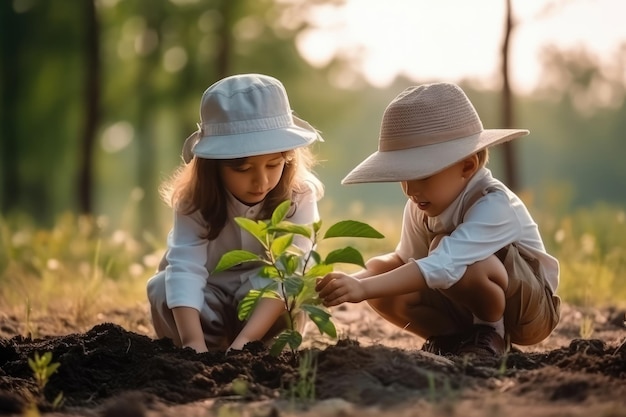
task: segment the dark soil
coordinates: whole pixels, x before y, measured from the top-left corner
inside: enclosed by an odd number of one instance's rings
[[[0,414],[21,414],[34,404],[43,414],[99,416],[200,416],[217,415],[254,416],[320,415],[352,416],[369,415],[412,415],[419,406],[420,415],[495,415],[524,416],[573,415],[626,416],[626,331],[623,311],[608,309],[595,313],[594,338],[586,339],[568,336],[581,326],[574,320],[581,313],[568,307],[554,335],[544,345],[510,353],[504,360],[471,360],[455,357],[440,357],[420,351],[421,340],[386,325],[363,306],[353,306],[337,312],[338,327],[351,336],[325,345],[311,343],[295,356],[288,352],[273,358],[261,343],[248,344],[243,351],[197,354],[190,349],[178,349],[168,340],[158,340],[109,322],[98,324],[85,331],[31,339],[19,335],[15,318],[0,316]],[[27,360],[49,351],[60,365],[40,394]],[[298,381],[303,389],[298,364],[310,353],[316,361],[315,393],[298,400]],[[59,393],[63,393],[64,403],[53,413],[52,402]],[[379,327],[358,332],[365,322]],[[384,339],[379,342],[371,338],[377,330]]]

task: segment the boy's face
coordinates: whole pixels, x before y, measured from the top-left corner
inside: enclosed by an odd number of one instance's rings
[[[440,215],[458,196],[465,187],[468,181],[476,170],[476,168],[468,168],[468,158],[453,165],[427,178],[416,180],[403,181],[401,184],[403,192],[429,217],[434,217]]]
[[[236,164],[226,163],[220,164],[220,174],[223,182],[227,190],[241,202],[248,205],[253,205],[263,201],[269,192],[276,187],[282,175],[283,169],[285,165],[285,159],[282,153],[264,154],[243,159]]]

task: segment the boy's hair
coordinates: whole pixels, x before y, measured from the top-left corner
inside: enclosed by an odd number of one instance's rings
[[[479,163],[479,167],[483,167],[487,165],[489,158],[489,152],[488,148],[485,148],[477,152],[478,161]]]
[[[247,158],[241,158],[224,160],[199,158],[195,157],[188,164],[184,164],[175,171],[173,175],[160,186],[159,191],[162,198],[169,205],[184,214],[190,214],[199,210],[207,224],[207,232],[204,237],[210,240],[215,239],[226,224],[228,215],[227,208],[228,194],[222,182],[219,169],[222,164],[227,164],[231,166],[239,166],[244,164]],[[309,148],[303,147],[292,150],[282,152],[285,162],[282,175],[277,185],[265,198],[257,219],[268,219],[276,207],[285,200],[293,199],[293,193],[304,193],[313,188],[319,200],[323,194],[323,185],[311,170],[315,161]]]

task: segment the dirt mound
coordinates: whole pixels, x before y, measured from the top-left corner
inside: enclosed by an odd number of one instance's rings
[[[316,368],[314,399],[318,404],[330,399],[338,399],[356,409],[394,409],[396,414],[420,400],[432,405],[445,401],[460,404],[466,400],[484,398],[485,393],[497,393],[505,404],[524,403],[534,407],[565,405],[592,407],[612,405],[625,416],[626,394],[626,348],[624,343],[611,343],[598,339],[573,339],[565,346],[534,352],[513,351],[502,360],[471,360],[455,357],[440,357],[412,348],[391,347],[380,343],[365,345],[354,339],[343,339],[324,347],[307,347],[294,356],[289,351],[275,358],[259,343],[248,344],[243,351],[197,354],[190,349],[178,349],[168,340],[159,340],[127,330],[113,323],[95,325],[86,332],[32,339],[19,336],[0,338],[0,414],[20,413],[30,405],[36,404],[41,411],[51,411],[54,398],[63,392],[64,402],[58,412],[68,415],[94,415],[141,416],[153,413],[168,415],[167,410],[183,404],[204,408],[203,401],[220,399],[241,404],[264,402],[278,404],[281,400],[298,395],[294,387],[307,382],[301,375],[299,365],[307,355],[315,360]],[[27,360],[49,351],[60,366],[50,379],[41,396]],[[624,337],[623,323],[604,320],[605,332]],[[280,415],[282,409],[277,405],[263,415]],[[355,411],[344,411],[343,415],[360,415]]]

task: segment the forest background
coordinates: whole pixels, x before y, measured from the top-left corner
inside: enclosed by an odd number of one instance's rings
[[[338,54],[322,66],[309,64],[298,49],[298,39],[315,24],[310,18],[318,7],[335,7],[341,0],[96,0],[72,1],[17,0],[0,2],[0,232],[0,282],[24,281],[24,276],[68,276],[66,259],[74,259],[81,274],[93,278],[95,270],[119,283],[131,276],[143,280],[150,275],[164,248],[171,217],[170,209],[158,198],[158,185],[179,164],[182,141],[197,127],[200,96],[209,85],[227,75],[254,71],[275,76],[284,83],[296,113],[319,129],[326,140],[314,148],[321,162],[316,169],[327,190],[320,205],[323,219],[350,218],[366,221],[387,233],[386,241],[368,249],[370,254],[394,248],[405,198],[395,184],[339,185],[349,170],[376,149],[381,116],[389,101],[408,86],[442,79],[411,79],[401,76],[385,87],[374,86],[354,67],[360,51]],[[613,69],[608,70],[585,48],[562,49],[550,44],[542,53],[542,81],[532,93],[515,94],[507,79],[510,37],[515,35],[514,15],[503,16],[502,57],[499,88],[489,88],[470,79],[459,81],[475,105],[486,127],[521,127],[530,129],[531,136],[492,151],[490,168],[522,196],[541,225],[549,249],[556,254],[568,253],[563,274],[573,282],[583,283],[569,300],[586,300],[591,279],[608,273],[607,294],[623,278],[626,259],[624,252],[626,185],[625,100],[626,42],[615,53]],[[30,297],[31,291],[22,283],[17,297]],[[611,296],[626,301],[623,289]],[[0,302],[9,298],[5,288]]]

